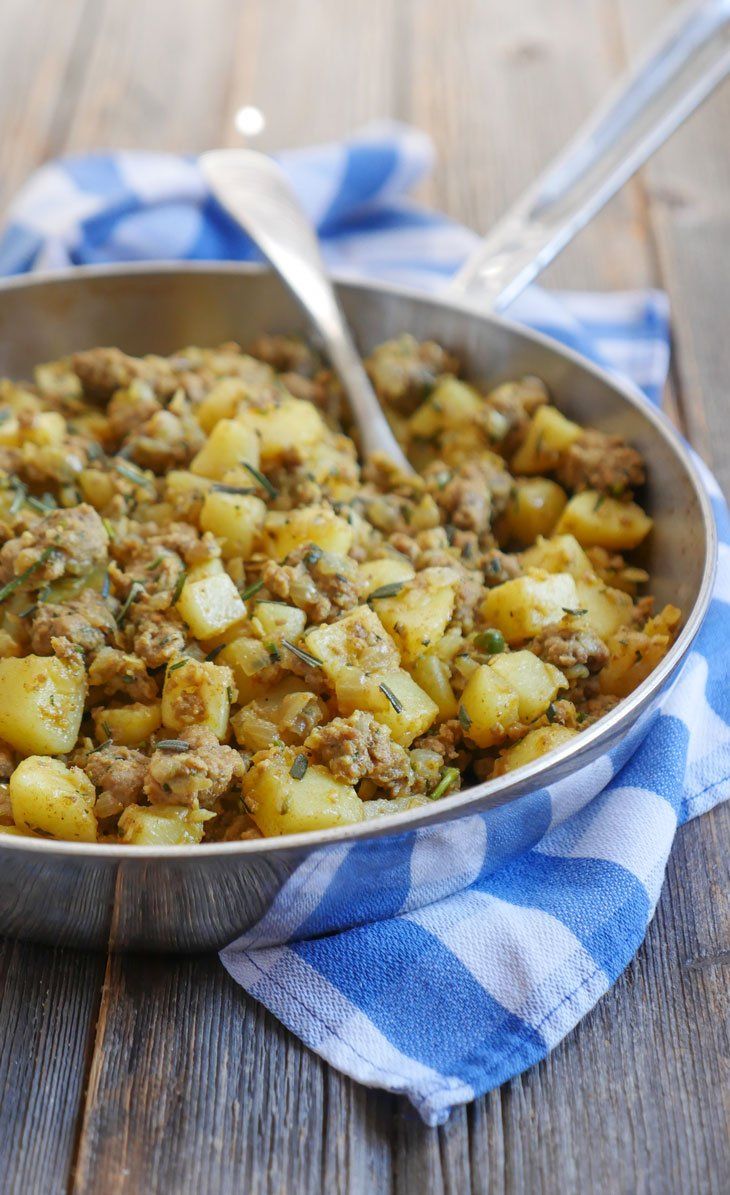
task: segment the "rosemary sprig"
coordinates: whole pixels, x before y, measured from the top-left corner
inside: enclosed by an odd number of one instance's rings
[[[167,674],[171,673],[185,665],[188,661],[188,657],[183,657],[167,667]]]
[[[460,704],[458,714],[458,718],[463,730],[468,732],[472,724],[472,720],[465,708]]]
[[[321,668],[324,662],[304,649],[292,643],[287,638],[283,638],[280,643],[306,664],[313,667]]]
[[[162,555],[158,555],[153,561],[146,566],[146,571],[151,572],[155,571],[163,562],[166,556]]]
[[[378,687],[379,689],[387,699],[394,710],[398,713],[402,713],[404,708],[402,703],[400,700],[384,682],[381,682]]]
[[[250,495],[255,493],[255,487],[247,487],[224,483],[215,483],[210,486],[210,491],[213,492],[235,495]]]
[[[116,618],[117,625],[121,625],[125,619],[133,602],[140,594],[144,592],[144,586],[138,581],[133,581],[128,594]]]
[[[371,593],[366,600],[370,603],[375,600],[395,596],[404,588],[404,581],[397,581],[382,585]]]
[[[156,744],[157,749],[181,753],[189,750],[190,746],[189,742],[182,740],[158,740]]]
[[[50,546],[43,550],[40,557],[21,573],[3,586],[0,590],[0,602],[2,602],[24,584],[26,580],[46,562],[56,549]]]
[[[256,594],[264,585],[264,580],[259,579],[240,592],[240,596],[243,601],[245,601]]]
[[[187,578],[187,571],[183,568],[178,575],[172,595],[170,604],[175,605],[180,598]]]
[[[116,457],[112,462],[112,466],[116,472],[137,485],[145,487],[155,493],[157,492],[154,482],[134,466]]]
[[[301,780],[304,776],[308,768],[308,761],[306,755],[299,753],[295,758],[290,769],[290,776],[296,780]]]
[[[241,464],[267,493],[272,500],[277,497],[279,491],[263,473],[249,462],[241,459]]]
[[[222,651],[226,645],[224,644],[220,644],[212,649],[205,655],[204,660],[207,662],[213,662],[216,658]]]

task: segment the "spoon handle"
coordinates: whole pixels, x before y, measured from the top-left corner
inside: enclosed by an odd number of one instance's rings
[[[484,310],[502,310],[537,276],[728,74],[730,70],[730,0],[694,0],[674,13],[640,61],[626,73],[576,136],[492,229],[446,289],[449,296]]]
[[[362,449],[366,455],[375,451],[383,451],[405,469],[412,471],[386,420],[349,332],[346,321],[326,272],[315,233],[281,169],[274,160],[256,151],[237,149],[207,152],[199,160],[202,171],[215,197],[252,238],[306,311],[323,342],[330,360],[344,386],[359,430]]]

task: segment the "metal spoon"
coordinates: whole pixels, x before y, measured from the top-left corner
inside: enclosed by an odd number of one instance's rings
[[[622,77],[604,103],[547,170],[513,205],[467,261],[446,291],[452,301],[489,310],[499,309],[514,298],[540,272],[726,76],[730,68],[730,0],[703,0],[685,5],[673,13],[644,57]],[[307,311],[348,394],[365,453],[381,450],[405,468],[410,468],[388,424],[364,370],[322,262],[316,236],[279,166],[271,159],[250,149],[206,152],[199,162],[214,195],[255,241]]]
[[[409,472],[413,471],[392,432],[364,368],[322,260],[316,234],[282,170],[274,160],[257,151],[239,149],[207,152],[199,159],[202,171],[214,195],[247,232],[266,256],[307,312],[345,389],[359,432],[363,453],[383,452]]]

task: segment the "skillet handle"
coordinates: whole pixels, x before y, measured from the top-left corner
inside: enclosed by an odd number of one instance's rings
[[[703,0],[680,6],[641,60],[624,76],[563,151],[497,223],[447,287],[448,296],[481,310],[500,310],[507,306],[556,256],[651,155],[701,103],[730,71],[730,0]]]

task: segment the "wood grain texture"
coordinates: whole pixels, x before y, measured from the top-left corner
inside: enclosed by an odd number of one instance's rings
[[[680,833],[655,919],[637,958],[596,1008],[544,1063],[456,1113],[439,1131],[426,1129],[407,1103],[361,1087],[328,1068],[232,983],[215,959],[120,958],[104,959],[7,944],[0,949],[0,1166],[4,1190],[31,1194],[71,1190],[81,1195],[280,1193],[567,1195],[589,1192],[710,1195],[722,1191],[730,1163],[722,1091],[727,1089],[727,843],[730,811],[718,810]],[[671,4],[665,0],[450,0],[198,0],[4,0],[0,22],[0,203],[46,155],[107,145],[182,151],[235,142],[231,118],[241,103],[258,104],[266,114],[265,149],[336,137],[369,120],[395,116],[428,129],[438,147],[438,166],[420,196],[476,227],[486,228],[563,142]],[[674,310],[676,410],[694,440],[730,483],[730,451],[723,436],[730,351],[723,324],[730,297],[727,273],[730,92],[715,98],[555,264],[545,281],[575,287],[667,286]]]

